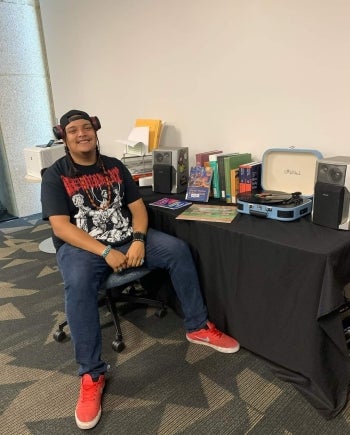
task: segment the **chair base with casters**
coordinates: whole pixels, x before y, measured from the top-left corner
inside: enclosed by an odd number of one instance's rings
[[[128,269],[121,273],[114,273],[109,276],[101,288],[102,295],[99,300],[98,307],[106,306],[111,314],[115,329],[115,338],[112,342],[112,349],[120,353],[125,347],[120,322],[118,309],[116,304],[120,302],[125,302],[127,306],[124,306],[123,313],[129,311],[138,306],[150,306],[158,309],[155,314],[160,318],[164,317],[167,313],[165,305],[162,301],[145,297],[144,293],[138,294],[134,287],[136,283],[150,272],[146,267]],[[58,325],[58,329],[53,335],[55,341],[62,342],[66,337],[66,333],[64,329],[67,325],[67,319],[64,322]],[[124,291],[128,288],[128,292]]]

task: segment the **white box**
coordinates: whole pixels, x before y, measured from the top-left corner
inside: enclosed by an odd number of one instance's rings
[[[24,152],[27,174],[29,176],[41,179],[41,173],[42,169],[48,168],[50,166],[57,160],[65,155],[65,145],[61,144],[57,144],[50,147],[39,147],[25,148]]]

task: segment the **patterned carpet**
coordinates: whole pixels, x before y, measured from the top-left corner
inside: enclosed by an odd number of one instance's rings
[[[220,354],[206,347],[189,344],[185,339],[181,319],[171,309],[163,319],[154,316],[154,309],[136,310],[124,316],[122,323],[127,348],[119,354],[112,350],[111,343],[114,337],[109,314],[102,307],[101,320],[104,343],[103,355],[110,365],[103,403],[103,413],[99,424],[88,433],[109,434],[157,434],[161,435],[180,434],[307,434],[350,434],[350,405],[335,419],[326,422],[293,387],[275,378],[270,371],[268,363],[244,349],[233,355]],[[0,432],[6,435],[38,434],[43,435],[81,434],[74,421],[74,410],[80,384],[70,342],[56,343],[52,337],[59,322],[64,319],[63,304],[63,288],[54,255],[40,251],[38,245],[50,235],[48,224],[40,220],[40,215],[0,223],[0,323],[1,327],[0,344]]]

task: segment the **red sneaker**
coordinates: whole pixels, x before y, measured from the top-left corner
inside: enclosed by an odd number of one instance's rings
[[[90,374],[84,374],[81,379],[81,384],[80,393],[75,412],[75,418],[77,426],[81,429],[89,429],[94,427],[99,421],[101,414],[101,402],[102,394],[105,383],[105,375],[100,375],[98,381],[93,381]]]
[[[188,333],[186,335],[187,340],[193,343],[205,345],[211,347],[216,350],[225,353],[233,353],[237,352],[240,348],[239,343],[233,338],[225,334],[218,330],[212,322],[207,321],[207,327],[194,332]]]

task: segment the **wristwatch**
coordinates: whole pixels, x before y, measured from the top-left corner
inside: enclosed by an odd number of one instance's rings
[[[146,234],[141,232],[134,232],[133,235],[133,241],[140,241],[145,243],[146,241]]]

